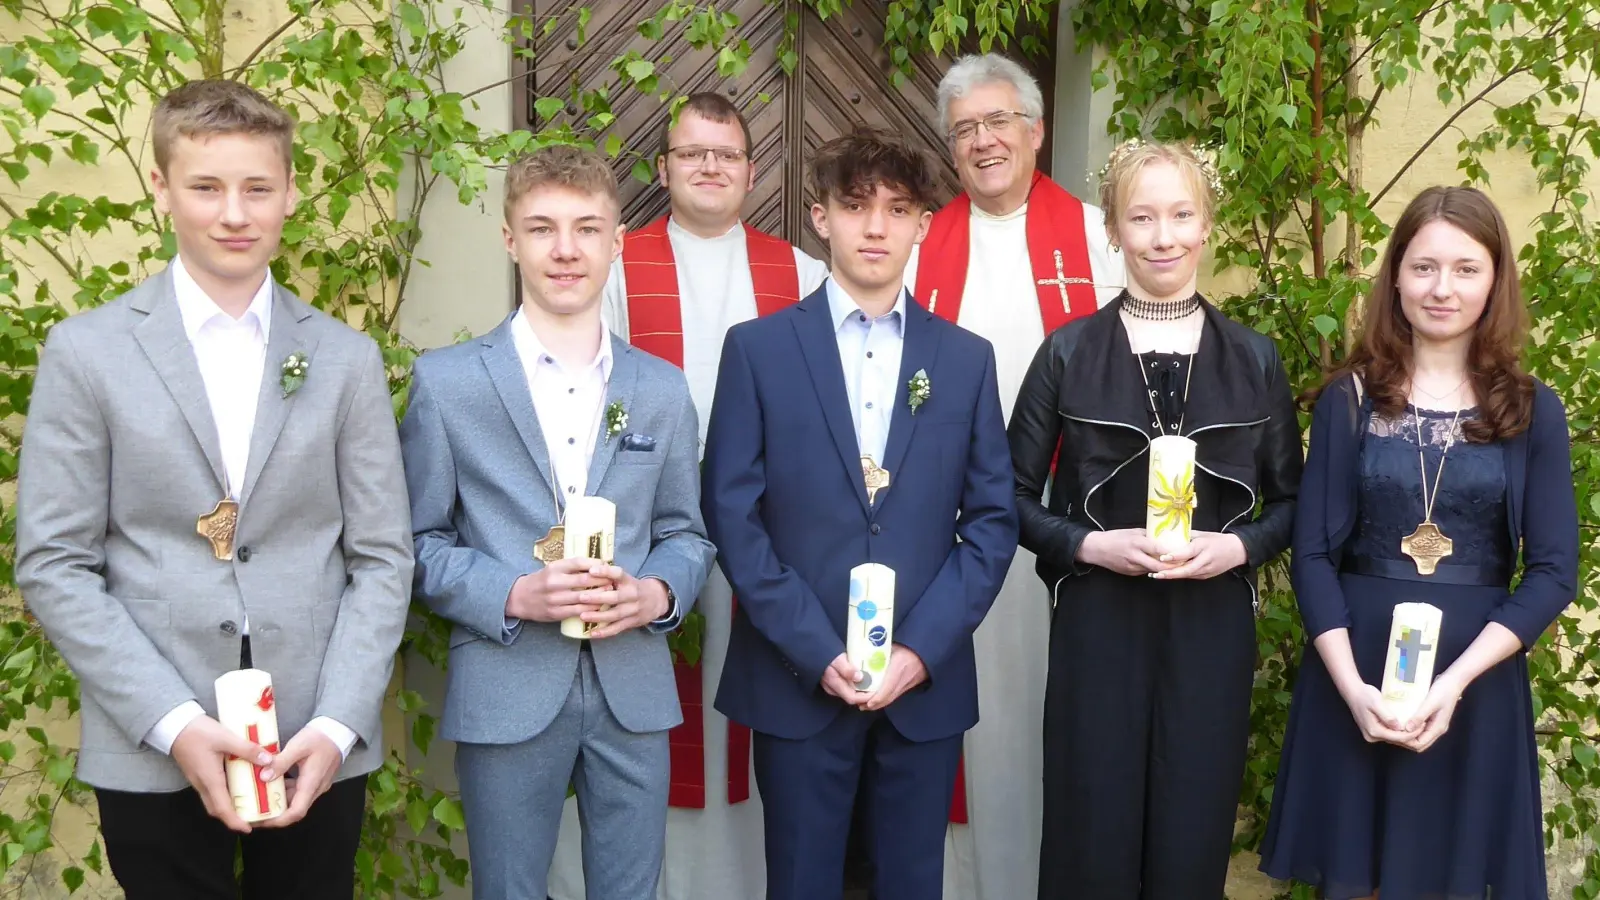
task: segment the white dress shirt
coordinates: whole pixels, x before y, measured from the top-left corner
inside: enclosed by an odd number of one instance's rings
[[[825,285],[860,453],[882,465],[898,388],[903,344],[906,291],[902,290],[891,311],[877,318],[870,318],[831,277]]]
[[[612,335],[602,320],[600,347],[593,360],[574,370],[568,370],[538,339],[525,315],[519,311],[511,323],[512,342],[523,368],[541,433],[544,437],[555,484],[551,486],[563,511],[569,498],[587,494],[588,471],[605,416],[607,389],[614,361]],[[677,616],[677,602],[669,595],[668,613],[651,624],[664,626]],[[507,631],[515,631],[520,623],[507,617]]]
[[[540,429],[544,436],[559,502],[563,510],[570,497],[586,495],[588,470],[604,416],[607,386],[614,360],[610,334],[602,321],[599,350],[593,360],[574,370],[569,370],[538,340],[525,314],[518,312],[511,325],[513,344],[522,364]]]
[[[272,315],[272,279],[265,277],[244,314],[236,319],[226,313],[208,296],[187,271],[178,257],[170,265],[178,308],[201,375],[218,436],[230,497],[237,500],[242,490],[265,365],[265,355]],[[205,712],[198,702],[188,701],[169,712],[146,735],[143,742],[162,753],[170,753],[172,745],[186,726]],[[347,727],[328,717],[317,717],[308,724],[326,733],[346,757],[359,737]],[[249,636],[249,624],[247,615],[243,619],[243,634]]]

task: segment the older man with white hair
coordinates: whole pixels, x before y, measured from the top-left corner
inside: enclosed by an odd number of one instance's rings
[[[936,314],[988,339],[996,350],[1000,397],[1008,418],[1030,361],[1045,336],[1072,319],[1089,314],[1118,296],[1126,279],[1122,257],[1110,248],[1101,210],[1078,200],[1036,168],[1045,128],[1042,93],[1036,80],[1019,64],[997,53],[961,57],[938,85],[938,110],[964,191],[934,217],[928,236],[912,256],[904,280],[916,298]],[[1042,726],[1051,602],[1034,573],[1034,555],[1019,548],[999,598],[975,636],[982,721],[966,735],[963,767],[951,819],[971,826],[953,830],[947,855],[946,894],[981,900],[1008,900],[1036,896],[1041,827]]]

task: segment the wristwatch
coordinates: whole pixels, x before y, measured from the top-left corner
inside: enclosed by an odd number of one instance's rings
[[[677,602],[675,594],[671,587],[664,579],[656,578],[665,590],[668,602],[668,609],[661,618],[654,621],[658,624],[668,622],[673,618],[677,610]]]

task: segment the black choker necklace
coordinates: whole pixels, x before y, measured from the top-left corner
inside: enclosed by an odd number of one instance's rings
[[[1133,317],[1147,320],[1164,321],[1181,319],[1190,315],[1200,308],[1201,299],[1198,293],[1186,300],[1177,302],[1154,302],[1138,298],[1126,292],[1123,297],[1121,309]]]

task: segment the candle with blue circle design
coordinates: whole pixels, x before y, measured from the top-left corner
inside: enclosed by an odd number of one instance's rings
[[[881,564],[869,563],[852,568],[849,591],[849,618],[847,626],[847,657],[860,674],[856,687],[859,692],[876,692],[886,674],[892,651],[894,607],[895,575],[893,570]]]

